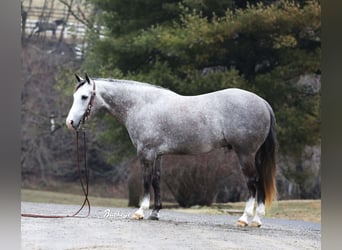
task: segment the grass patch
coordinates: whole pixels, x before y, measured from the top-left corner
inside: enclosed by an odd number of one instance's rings
[[[31,190],[27,189],[21,189],[21,201],[31,202],[46,203],[68,204],[69,205],[78,205],[82,203],[84,199],[83,195],[70,194],[48,191]],[[89,200],[92,206],[115,207],[127,207],[128,203],[128,199],[123,199],[105,198],[101,197],[89,196]]]
[[[268,213],[267,212],[267,217],[274,218],[284,218],[294,220],[300,220],[314,222],[321,222],[321,200],[286,200],[282,201],[276,201]]]
[[[84,200],[84,196],[74,193],[66,193],[62,191],[57,191],[37,190],[29,189],[21,189],[21,201],[29,202],[46,203],[62,204],[71,205],[80,205]],[[92,196],[88,196],[91,206],[114,207],[128,207],[128,199],[122,198],[115,198],[101,197],[96,193]],[[164,202],[163,205],[164,208],[174,208],[179,206],[176,203]],[[152,202],[150,207],[154,207],[154,203]]]
[[[311,222],[321,222],[321,200],[283,200],[274,202],[271,209],[266,212],[266,218],[278,218],[294,220],[301,220]],[[177,208],[176,211],[186,212],[190,213],[207,214],[220,214],[241,215],[243,212],[245,206],[245,202],[237,202],[235,203],[216,203],[209,207],[205,206],[195,206],[187,209],[181,208]]]

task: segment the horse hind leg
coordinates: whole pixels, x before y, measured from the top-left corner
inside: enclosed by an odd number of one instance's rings
[[[253,155],[247,155],[239,154],[238,152],[238,156],[242,171],[246,179],[248,189],[249,193],[249,196],[247,200],[243,214],[238,220],[236,224],[239,227],[246,227],[248,224],[248,217],[252,217],[254,213],[254,209],[256,194],[257,193],[256,182],[257,174],[254,161],[255,160]]]
[[[143,188],[144,188],[142,201],[141,202],[140,208],[133,214],[132,218],[135,219],[139,220],[144,218],[144,210],[145,210],[149,209],[150,201],[150,189],[151,183],[152,169],[153,163],[147,160],[141,160],[142,169],[143,175]]]
[[[258,190],[258,198],[257,203],[256,212],[251,224],[252,227],[260,227],[262,224],[261,219],[265,214],[265,208],[264,201],[260,201],[259,198],[259,194],[260,192]]]
[[[152,176],[152,185],[154,192],[154,197],[155,201],[154,208],[151,214],[148,218],[148,219],[153,220],[159,220],[159,212],[162,207],[161,197],[160,192],[160,186],[161,166],[161,156],[157,156],[154,166]]]
[[[259,176],[256,181],[257,199],[257,203],[256,212],[251,224],[251,226],[256,227],[260,227],[262,224],[261,219],[265,214],[266,209],[265,208],[265,191],[260,174],[257,175]],[[260,173],[261,164],[260,159],[260,153],[259,151],[255,158],[256,160],[255,161],[257,172]]]
[[[56,29],[52,29],[52,38],[55,39],[56,39]]]

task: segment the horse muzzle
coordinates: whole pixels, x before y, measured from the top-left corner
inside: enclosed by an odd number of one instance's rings
[[[80,121],[77,125],[73,120],[68,120],[67,119],[66,124],[68,128],[68,129],[73,130],[78,130],[80,123]]]

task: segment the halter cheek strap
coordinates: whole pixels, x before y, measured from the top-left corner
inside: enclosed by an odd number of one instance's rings
[[[95,87],[95,83],[93,80],[93,92],[92,90],[90,100],[89,102],[86,110],[83,116],[82,123],[84,124],[85,122],[88,118],[90,114],[91,109],[93,105],[94,100],[96,95]]]

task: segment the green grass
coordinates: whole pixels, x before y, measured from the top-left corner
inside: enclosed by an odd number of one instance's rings
[[[314,222],[321,222],[321,200],[284,200],[274,202],[272,208],[266,213],[266,217],[271,218],[279,218],[295,220],[300,220]],[[69,194],[58,192],[23,189],[21,191],[21,200],[29,202],[37,202],[80,205],[83,202],[84,196],[68,193]],[[178,208],[176,204],[172,203],[164,203],[164,208],[172,208],[177,211],[192,213],[213,214],[225,214],[238,215],[242,213],[246,202],[238,202],[236,203],[216,203],[209,207],[205,206],[196,206],[189,208]],[[92,206],[115,207],[127,207],[128,203],[127,199],[108,198],[89,196],[89,199]]]
[[[81,195],[61,193],[59,192],[45,191],[22,189],[21,192],[21,201],[31,202],[46,203],[68,204],[77,205],[82,203],[85,197]],[[92,206],[116,207],[127,207],[128,201],[127,199],[118,199],[98,197],[92,196],[88,196],[89,200]]]

